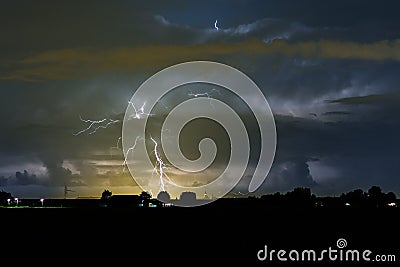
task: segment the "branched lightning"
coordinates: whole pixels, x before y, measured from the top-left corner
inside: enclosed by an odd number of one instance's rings
[[[120,120],[115,120],[108,118],[110,119],[105,118],[100,120],[96,120],[84,119],[80,116],[80,120],[85,123],[86,123],[90,124],[84,129],[72,134],[76,136],[86,132],[90,132],[88,134],[90,135],[95,133],[101,128],[103,128],[104,129],[113,124],[120,122]]]
[[[159,175],[160,185],[160,189],[161,191],[165,191],[165,186],[164,179],[167,179],[168,182],[172,184],[176,184],[171,180],[171,178],[163,171],[168,168],[166,164],[163,161],[158,151],[158,144],[154,138],[150,137],[151,140],[154,144],[154,149],[153,151],[155,155],[157,164],[154,167],[153,172],[158,174]]]
[[[219,94],[220,95],[221,95],[220,91],[217,89],[214,88],[210,90],[210,91],[202,93],[193,93],[192,90],[189,94],[188,92],[188,96],[191,96],[196,98],[199,97],[206,97],[211,100],[212,98],[212,96],[215,92]],[[210,100],[210,104],[214,109],[214,107],[211,103],[211,102]]]
[[[213,93],[216,92],[221,95],[221,93],[216,89],[215,88],[211,89],[209,92],[201,93],[193,93],[192,90],[189,94],[188,92],[188,96],[199,97],[207,97],[208,99],[212,98]]]
[[[145,101],[140,108],[136,108],[134,104],[130,101],[128,101],[129,105],[131,105],[132,106],[134,110],[134,114],[131,114],[128,118],[128,120],[135,119],[142,119],[142,116],[150,116],[153,114],[147,113],[144,110],[146,103]],[[137,143],[142,137],[138,136],[137,136],[133,145],[127,150],[123,164],[122,163],[123,168],[123,172],[125,172],[125,168],[127,165],[127,161],[128,155],[129,153],[134,151],[136,147]],[[116,148],[118,148],[119,143],[122,138],[123,137],[120,137],[117,142],[117,144]]]
[[[145,101],[139,109],[138,110],[135,106],[131,101],[127,102],[133,107],[134,111],[135,114],[131,114],[128,118],[129,119],[141,119],[143,115],[146,116],[151,116],[154,114],[149,113],[145,113],[144,110],[146,103]]]
[[[133,152],[135,148],[139,139],[142,137],[138,136],[137,136],[135,140],[133,145],[127,150],[125,158],[123,164],[122,163],[123,168],[123,172],[125,172],[125,168],[127,165],[127,161],[128,155],[132,150]]]
[[[152,142],[153,140],[154,146],[154,153],[158,164],[159,170],[158,172],[157,169],[157,164],[154,168],[154,171],[159,174],[160,184],[161,191],[165,191],[165,186],[163,178],[164,174],[164,169],[165,167],[162,159],[159,154],[157,149],[158,145],[158,143],[151,137]]]
[[[172,184],[175,184],[171,179],[164,171],[169,168],[164,162],[158,150],[158,143],[154,138],[150,137],[150,140],[154,143],[154,147],[153,152],[156,159],[156,163],[152,172],[155,173],[159,176],[160,183],[160,187],[161,191],[165,191],[165,180]],[[80,135],[84,133],[91,135],[95,133],[100,129],[106,129],[111,125],[120,122],[120,120],[116,120],[109,118],[105,118],[98,120],[83,119],[81,116],[79,116],[81,121],[88,124],[87,127],[77,132],[73,133],[74,137]],[[138,108],[132,103],[134,102],[128,101],[129,105],[131,105],[134,111],[127,119],[129,120],[134,119],[142,119],[149,116],[152,116],[153,114],[145,112],[146,101]],[[122,171],[125,172],[127,166],[128,156],[129,154],[134,152],[139,140],[142,140],[146,138],[138,135],[135,139],[134,143],[126,152],[122,166]],[[122,137],[118,137],[116,144],[117,145],[110,148],[110,154],[112,149],[121,150],[120,144],[121,146]],[[191,96],[197,97],[206,96],[211,99],[211,94],[214,89],[210,93],[198,94],[188,94]]]

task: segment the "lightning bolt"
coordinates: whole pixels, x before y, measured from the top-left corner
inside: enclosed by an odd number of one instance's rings
[[[217,94],[221,95],[220,91],[217,89],[213,88],[213,89],[207,92],[201,93],[193,93],[192,90],[189,94],[188,92],[188,96],[191,96],[196,98],[199,97],[206,97],[211,100],[212,98],[212,94],[213,96],[214,92],[219,93]],[[214,107],[211,102],[210,100],[210,104],[214,109]]]
[[[161,191],[165,191],[165,180],[172,184],[175,184],[171,179],[165,172],[164,170],[168,168],[166,164],[163,161],[158,150],[158,144],[156,140],[151,137],[150,139],[154,144],[154,148],[153,152],[156,158],[156,165],[154,166],[153,173],[157,173],[159,175]],[[96,133],[100,129],[106,129],[111,125],[120,122],[120,120],[116,120],[104,118],[100,120],[96,120],[84,119],[80,116],[80,120],[85,123],[89,124],[87,127],[73,134],[76,136],[88,132],[89,135]],[[128,120],[135,119],[141,119],[147,116],[152,116],[153,114],[145,112],[146,101],[138,109],[130,100],[127,104],[131,105],[134,111],[128,118]],[[126,152],[124,160],[122,164],[122,170],[124,173],[126,168],[127,162],[128,154],[133,153],[136,147],[139,140],[144,139],[144,137],[138,136],[135,139],[134,143]],[[115,147],[110,147],[110,155],[112,149],[120,149],[120,144],[123,137],[118,137]],[[202,94],[193,94],[192,96],[196,97],[203,96],[211,97],[207,92],[206,95]]]
[[[137,136],[133,145],[127,150],[126,155],[124,161],[122,165],[123,169],[123,172],[125,172],[125,167],[127,166],[127,162],[128,154],[133,151],[134,151],[138,141],[139,141],[141,137],[139,136]]]
[[[119,145],[122,139],[122,137],[120,137],[117,139],[116,146],[112,147],[110,147],[110,155],[112,155],[112,150],[120,150],[120,149]]]
[[[216,20],[215,19],[214,27],[218,32],[219,28],[217,25],[218,21]]]
[[[103,128],[104,129],[113,124],[120,122],[120,120],[116,120],[110,119],[105,118],[100,120],[96,120],[84,119],[80,116],[80,120],[85,123],[89,123],[88,127],[85,128],[73,134],[75,136],[82,134],[86,132],[90,132],[88,134],[90,135],[95,133],[101,128]]]
[[[87,127],[77,132],[73,133],[74,137],[75,136],[88,132],[89,135],[96,133],[99,129],[105,129],[109,127],[111,125],[120,122],[120,120],[116,120],[109,118],[104,118],[100,120],[96,120],[84,119],[80,116],[79,116],[81,121],[85,123],[90,124]],[[140,108],[136,108],[133,103],[130,101],[128,103],[132,106],[134,110],[134,114],[131,114],[128,119],[140,119],[144,116],[151,116],[154,115],[150,113],[146,113],[144,110],[146,103],[145,101]]]
[[[120,120],[114,120],[109,118],[109,119],[105,118],[98,120],[83,119],[81,116],[79,116],[81,121],[88,124],[89,125],[85,128],[77,132],[73,133],[74,137],[82,134],[86,132],[90,135],[94,134],[95,133],[100,129],[105,129],[109,127],[111,125],[120,122]],[[144,110],[146,105],[145,101],[140,108],[136,108],[134,104],[130,101],[127,102],[133,107],[134,111],[134,113],[129,116],[128,119],[140,119],[144,117],[142,116],[150,116],[153,114],[147,113]],[[123,137],[119,137],[117,141],[116,146],[110,148],[110,155],[112,154],[112,150],[116,149],[117,150],[121,149],[120,148],[120,143]],[[138,140],[137,138],[134,145],[134,146],[129,149],[127,153],[134,149]],[[125,166],[126,164],[126,159],[125,159],[122,165]],[[126,170],[124,166],[123,171]]]
[[[220,95],[222,94],[218,90],[214,88],[214,89],[211,90],[211,91],[203,93],[194,93],[192,92],[188,93],[188,96],[199,97],[207,97],[208,99],[212,98],[213,93],[216,92]]]
[[[144,111],[146,103],[145,101],[140,108],[136,108],[132,101],[128,101],[128,104],[132,106],[134,110],[134,113],[129,116],[128,119],[128,120],[135,119],[142,119],[143,116],[151,116],[154,114],[148,113],[147,113]],[[122,164],[123,168],[123,172],[125,172],[125,169],[127,165],[127,161],[128,155],[129,153],[134,151],[136,147],[138,141],[142,138],[144,138],[140,136],[137,136],[133,145],[127,150],[125,158]],[[119,143],[122,138],[123,137],[119,137],[116,148],[118,149],[119,147],[118,148]]]
[[[146,103],[145,101],[139,109],[138,110],[135,106],[131,101],[128,101],[128,103],[132,106],[134,110],[134,114],[132,114],[127,118],[130,119],[141,119],[143,115],[146,116],[151,116],[154,114],[149,113],[145,113],[144,110]]]
[[[158,144],[156,140],[154,138],[150,137],[151,140],[154,144],[154,149],[153,151],[155,155],[157,163],[154,168],[153,171],[159,175],[160,185],[160,191],[165,191],[165,186],[164,179],[165,179],[170,183],[176,185],[171,179],[163,170],[168,168],[166,164],[165,165],[158,151]]]
[[[158,144],[151,136],[151,139],[154,144],[154,151],[153,151],[155,155],[158,165],[159,169],[158,173],[157,170],[157,164],[154,168],[155,172],[159,174],[160,184],[161,191],[165,191],[165,186],[163,178],[164,174],[164,169],[165,167],[162,159],[159,154],[157,149],[158,145]]]

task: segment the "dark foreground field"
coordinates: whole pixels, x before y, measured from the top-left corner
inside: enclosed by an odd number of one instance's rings
[[[96,265],[127,266],[139,265],[154,266],[161,264],[165,266],[198,266],[198,263],[214,266],[233,266],[241,262],[248,266],[280,266],[282,262],[260,262],[257,258],[257,252],[266,245],[271,249],[299,250],[304,249],[323,250],[329,247],[336,248],[336,242],[340,237],[346,240],[348,249],[370,250],[377,254],[396,254],[397,263],[379,263],[378,266],[396,266],[400,260],[400,209],[354,209],[350,208],[332,209],[303,209],[295,208],[275,209],[246,206],[234,207],[213,207],[211,205],[193,208],[147,208],[125,209],[95,208],[0,208],[1,227],[0,231],[3,261],[7,258],[17,265],[19,261],[30,260],[32,264],[51,263],[58,265],[64,262],[71,265],[84,264]],[[324,261],[324,266],[333,263]],[[294,262],[293,266],[302,265]]]

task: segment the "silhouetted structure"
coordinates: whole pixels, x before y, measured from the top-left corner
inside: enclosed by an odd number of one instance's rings
[[[197,199],[196,198],[196,193],[194,192],[184,191],[186,192],[182,192],[179,199],[179,202],[184,205],[191,205],[195,204]]]
[[[162,191],[157,195],[157,199],[163,202],[164,203],[170,203],[171,201],[169,193],[166,191]]]
[[[105,200],[104,201],[108,199],[112,196],[112,192],[106,189],[106,190],[103,191],[101,196],[101,200]]]
[[[66,199],[68,195],[69,192],[75,192],[75,191],[68,188],[67,185],[64,185],[64,199]]]
[[[379,186],[373,186],[366,192],[360,189],[356,189],[347,193],[343,193],[338,197],[318,197],[313,194],[309,188],[298,187],[284,194],[279,192],[272,194],[266,194],[259,197],[253,196],[234,198],[223,197],[214,201],[205,199],[197,199],[195,192],[182,192],[179,199],[170,199],[169,193],[165,191],[159,192],[157,198],[153,198],[149,193],[144,191],[139,195],[114,195],[108,190],[104,190],[100,198],[93,199],[89,198],[61,199],[47,199],[42,201],[39,199],[16,199],[11,193],[0,191],[0,206],[5,207],[13,207],[17,206],[22,207],[86,207],[96,208],[100,207],[121,208],[136,208],[182,206],[203,206],[203,204],[211,203],[207,207],[229,208],[233,207],[238,208],[238,207],[262,209],[305,209],[316,208],[320,209],[365,208],[369,209],[398,207],[400,203],[393,192],[384,193]]]

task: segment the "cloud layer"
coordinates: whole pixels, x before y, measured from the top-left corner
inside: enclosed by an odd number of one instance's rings
[[[273,4],[262,1],[210,1],[174,5],[175,2],[151,1],[147,4],[122,1],[110,5],[105,1],[78,3],[42,1],[34,4],[22,1],[20,5],[10,2],[4,4],[0,12],[1,43],[0,48],[0,89],[3,94],[0,139],[0,186],[18,191],[37,192],[31,186],[39,186],[62,195],[61,186],[67,184],[89,193],[91,188],[97,192],[105,187],[116,188],[119,192],[140,191],[131,176],[122,167],[123,157],[120,145],[121,123],[116,123],[93,134],[72,135],[88,126],[79,117],[95,120],[106,118],[121,120],[130,98],[138,86],[156,72],[173,64],[191,60],[209,60],[222,62],[238,68],[254,80],[266,96],[275,115],[278,136],[277,155],[270,174],[258,193],[290,190],[297,185],[311,187],[319,194],[336,194],[356,188],[366,189],[375,184],[400,194],[398,155],[400,128],[398,124],[399,108],[400,34],[397,1],[388,1],[384,4],[355,1],[310,1],[304,2],[283,0]],[[248,177],[236,188],[242,192],[245,188],[255,162],[255,157],[250,164]],[[223,94],[220,98],[233,104],[237,104],[231,96]],[[219,30],[214,29],[215,18],[219,20]],[[219,173],[217,167],[208,174]]]

